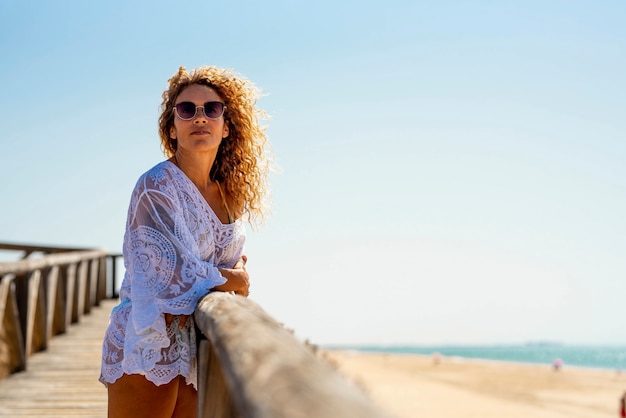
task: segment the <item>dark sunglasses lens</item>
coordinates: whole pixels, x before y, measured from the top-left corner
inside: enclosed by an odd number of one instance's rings
[[[194,116],[196,111],[196,107],[193,103],[189,102],[182,102],[176,105],[176,110],[178,114],[178,116],[182,119],[192,119]]]
[[[211,119],[216,119],[223,115],[224,104],[220,102],[207,102],[204,106],[204,111],[207,117]]]

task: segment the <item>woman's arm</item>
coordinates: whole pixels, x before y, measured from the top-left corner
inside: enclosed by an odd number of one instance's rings
[[[245,267],[247,260],[247,256],[243,255],[231,269],[220,268],[219,270],[222,276],[227,279],[226,283],[214,287],[210,290],[223,291],[230,292],[231,291],[242,296],[247,297],[249,294],[249,276]]]
[[[235,292],[237,294],[246,297],[249,295],[249,276],[245,268],[247,256],[243,255],[235,264],[232,269],[226,269],[220,268],[219,270],[223,277],[227,279],[227,282],[221,285],[216,286],[211,289],[213,291]],[[189,315],[176,315],[168,313],[164,313],[166,324],[169,328],[169,326],[175,317],[179,317],[179,328],[182,329],[185,327]]]
[[[184,214],[183,202],[177,196],[178,191],[166,173],[158,172],[150,172],[140,178],[132,195],[124,244],[124,258],[132,290],[129,294],[132,300],[132,322],[134,331],[138,339],[150,346],[157,348],[168,342],[164,314],[181,315],[188,315],[192,314],[199,299],[215,287],[227,282],[227,278],[223,276],[217,267],[201,258],[197,243]]]

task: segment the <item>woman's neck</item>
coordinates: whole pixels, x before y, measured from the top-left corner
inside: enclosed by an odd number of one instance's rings
[[[172,162],[177,165],[198,188],[205,188],[214,185],[214,183],[210,178],[210,171],[215,160],[215,155],[193,154],[186,154],[178,150],[172,158]]]

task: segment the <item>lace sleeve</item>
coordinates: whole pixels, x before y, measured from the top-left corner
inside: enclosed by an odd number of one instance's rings
[[[151,328],[166,336],[166,331],[162,313],[183,314],[192,314],[199,299],[208,293],[211,288],[226,282],[216,267],[209,261],[201,260],[197,243],[190,228],[194,227],[194,223],[189,223],[183,215],[183,203],[176,196],[176,192],[172,186],[156,187],[145,178],[138,185],[132,197],[124,245],[124,255],[130,280],[130,297],[132,301],[133,318],[135,331],[138,335],[143,334]]]

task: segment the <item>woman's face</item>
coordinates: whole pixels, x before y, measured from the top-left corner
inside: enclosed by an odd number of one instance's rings
[[[208,102],[223,102],[222,98],[211,88],[204,85],[195,84],[187,87],[180,93],[175,102],[175,105],[185,102],[191,102],[197,107],[195,116],[189,120],[184,120],[175,114],[174,117],[174,123],[170,130],[170,137],[176,139],[178,144],[178,151],[182,148],[183,152],[216,152],[223,138],[227,137],[229,132],[227,123],[226,125],[223,115],[216,119],[211,119],[207,117],[203,111],[204,104]]]

